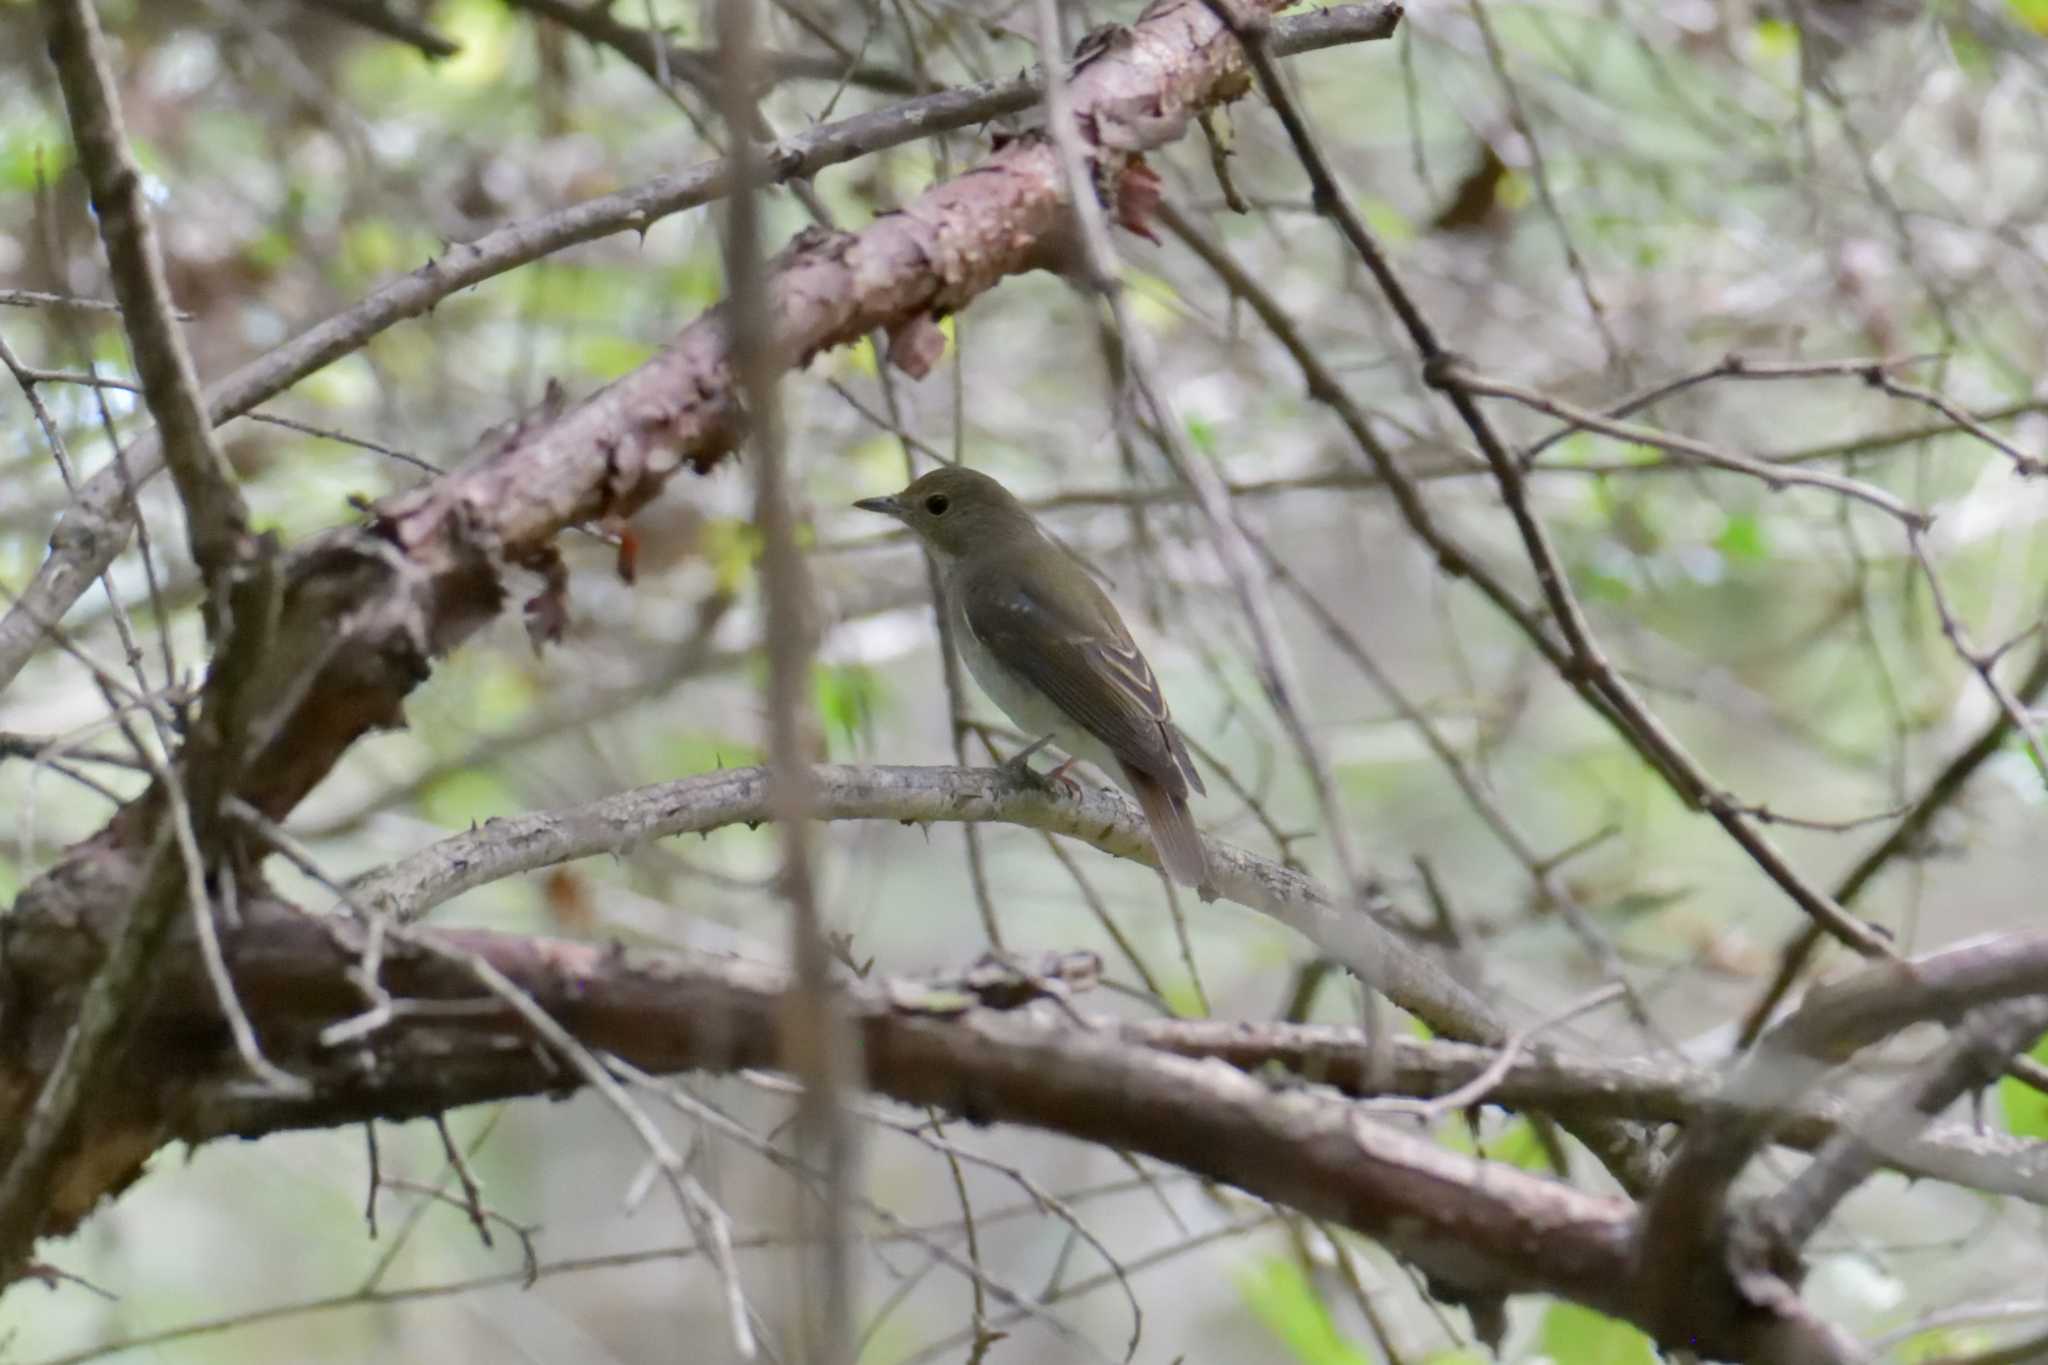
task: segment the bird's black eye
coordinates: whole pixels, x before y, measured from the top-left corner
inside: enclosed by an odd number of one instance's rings
[[[934,516],[942,515],[948,510],[950,503],[948,497],[942,494],[932,494],[926,498],[924,505],[928,513]]]

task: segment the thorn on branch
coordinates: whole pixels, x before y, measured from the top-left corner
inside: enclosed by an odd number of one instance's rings
[[[924,379],[943,357],[947,344],[945,334],[932,313],[921,313],[888,329],[888,362],[914,379]]]

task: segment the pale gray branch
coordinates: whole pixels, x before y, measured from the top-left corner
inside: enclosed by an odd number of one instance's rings
[[[463,892],[512,875],[595,854],[617,852],[648,840],[773,819],[766,771],[749,767],[639,788],[577,807],[497,820],[435,844],[351,883],[352,897],[365,906],[411,919]],[[1156,857],[1140,812],[1118,792],[1096,788],[1073,800],[1018,782],[993,769],[824,765],[811,769],[812,817],[821,820],[874,819],[906,823],[999,821],[1071,837],[1113,855],[1156,867]],[[1216,894],[1284,923],[1441,1033],[1488,1042],[1504,1038],[1507,1030],[1499,1014],[1367,913],[1341,905],[1314,879],[1212,837],[1206,841]]]

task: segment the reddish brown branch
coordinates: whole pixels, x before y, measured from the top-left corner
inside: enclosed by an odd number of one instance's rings
[[[624,231],[640,232],[667,216],[716,200],[731,188],[732,166],[720,158],[496,229],[473,242],[461,243],[220,379],[207,393],[209,418],[217,425],[245,412],[406,319],[422,316],[447,297],[567,247]],[[47,624],[61,618],[122,550],[134,525],[127,478],[112,466],[86,482],[51,536],[52,551],[0,622],[0,690],[10,683],[45,637]],[[1039,73],[949,89],[805,130],[760,149],[770,180],[782,183],[947,129],[969,127],[1031,107],[1039,99]],[[1281,55],[1388,36],[1401,12],[1391,0],[1341,5],[1281,23],[1271,45]],[[162,444],[146,436],[125,452],[130,476],[140,485],[163,468]]]
[[[302,692],[242,795],[272,818],[289,811],[367,727],[395,721],[400,702],[435,656],[461,640],[499,610],[505,561],[554,574],[553,537],[569,524],[631,513],[654,496],[683,464],[706,470],[730,453],[743,425],[729,345],[727,309],[706,312],[649,364],[565,411],[543,409],[456,472],[379,507],[372,535],[338,534],[302,558],[297,592],[315,610],[286,612],[301,648],[274,661],[274,696]],[[769,359],[777,367],[799,366],[821,350],[952,312],[1005,277],[1064,259],[1068,216],[1055,150],[1038,136],[1025,136],[856,234],[806,231],[772,261],[766,291]],[[1099,177],[1111,181],[1143,150],[1181,135],[1195,111],[1245,90],[1241,51],[1200,0],[1165,0],[1073,74],[1069,91]],[[559,609],[558,580],[528,608],[546,615]],[[333,624],[353,610],[358,628],[343,647]]]
[[[1180,1057],[1075,1023],[1063,1010],[1031,1007],[1028,980],[1007,992],[978,983],[847,982],[842,1016],[860,1038],[861,1085],[907,1104],[937,1106],[978,1123],[1015,1123],[1150,1156],[1373,1236],[1447,1288],[1479,1295],[1553,1291],[1620,1316],[1639,1318],[1626,1273],[1633,1257],[1631,1204],[1448,1151],[1431,1140],[1364,1117],[1343,1097],[1313,1088],[1276,1088],[1229,1065]],[[317,1081],[311,1099],[254,1098],[225,1082],[224,1056],[203,981],[187,953],[167,958],[149,1052],[134,1059],[135,1083],[97,1113],[80,1168],[107,1157],[140,1162],[143,1138],[196,1140],[432,1114],[470,1102],[556,1091],[571,1083],[509,1005],[484,991],[451,955],[476,954],[588,1046],[653,1071],[791,1067],[789,979],[777,970],[705,955],[636,953],[470,930],[386,943],[379,980],[403,1008],[357,1043],[323,1049],[320,1031],[363,1010],[364,997],[348,976],[362,955],[361,929],[266,902],[254,906],[232,949],[238,985],[280,1058]],[[1794,1308],[1691,1317],[1666,1337],[1730,1359],[1836,1360],[1832,1337]],[[62,946],[55,934],[17,945],[35,959]],[[181,1079],[210,1071],[221,1079],[192,1088]]]

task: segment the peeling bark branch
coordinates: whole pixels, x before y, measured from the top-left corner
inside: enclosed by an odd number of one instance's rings
[[[734,385],[727,309],[716,308],[691,325],[654,360],[553,420],[533,425],[471,465],[381,509],[384,532],[421,559],[457,536],[463,520],[482,516],[511,553],[549,537],[566,525],[608,515],[628,515],[649,500],[683,464],[706,470],[729,453],[744,424]],[[953,312],[1009,275],[1060,263],[1068,249],[1068,206],[1053,144],[1035,133],[1012,140],[974,167],[852,235],[814,230],[802,234],[773,262],[767,287],[774,332],[767,349],[777,367],[799,366],[823,350]],[[1068,86],[1096,174],[1113,182],[1135,154],[1179,137],[1199,109],[1244,93],[1242,50],[1199,0],[1159,0],[1141,21],[1076,70]]]
[[[208,390],[207,412],[215,426],[242,414],[401,322],[424,314],[451,295],[562,249],[623,231],[643,232],[658,220],[717,199],[731,188],[731,166],[722,158],[498,229],[447,252],[229,374]],[[0,622],[0,691],[10,684],[56,622],[119,554],[127,542],[135,514],[119,469],[109,468],[86,482],[51,536],[51,553]],[[760,158],[773,184],[806,178],[821,170],[946,129],[966,127],[1029,108],[1039,99],[1040,77],[1036,73],[944,91],[806,130],[760,148]],[[1341,5],[1275,25],[1271,50],[1286,55],[1390,36],[1401,10],[1390,0]],[[163,450],[153,433],[136,441],[124,454],[137,486],[163,468]]]

